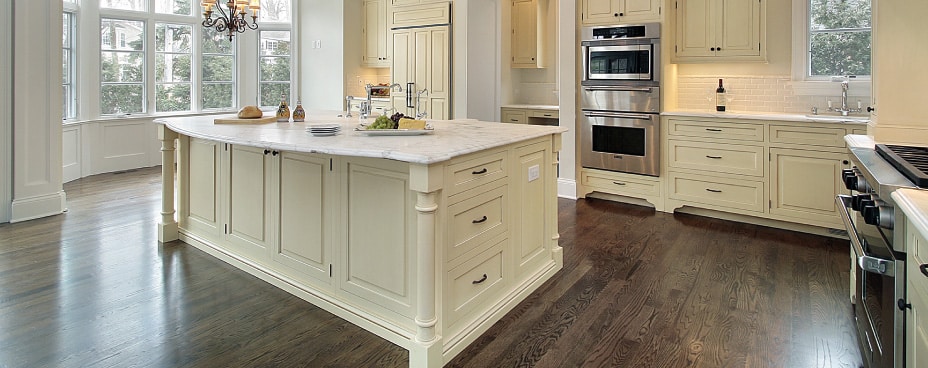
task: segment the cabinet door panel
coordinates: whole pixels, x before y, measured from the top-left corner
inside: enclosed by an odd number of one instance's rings
[[[187,208],[186,213],[179,213],[180,226],[193,232],[212,235],[215,239],[222,233],[219,202],[220,194],[219,180],[220,176],[220,157],[221,143],[194,138],[184,137],[181,142],[181,150],[186,149],[186,161],[181,167],[185,174],[180,176],[183,181],[180,185],[186,188],[180,190],[180,201],[188,203],[178,207],[182,209]]]
[[[298,271],[298,276],[307,275],[329,284],[329,269],[332,257],[330,243],[327,234],[331,237],[331,232],[326,225],[331,217],[330,209],[338,191],[329,184],[329,159],[323,157],[296,153],[284,152],[281,156],[279,175],[279,222],[280,226],[278,246],[272,257],[275,261],[289,267],[292,271]]]
[[[512,7],[512,41],[512,62],[513,66],[521,65],[530,66],[536,63],[536,53],[537,23],[538,17],[537,10],[537,0],[523,0],[519,1],[514,1]]]
[[[906,266],[906,297],[911,306],[907,311],[905,320],[906,328],[906,367],[923,367],[928,365],[928,319],[924,318],[928,312],[928,278],[919,269],[922,264],[928,263],[928,242],[911,222],[907,220],[907,241],[906,248],[908,252]]]
[[[548,207],[546,202],[532,199],[543,198],[546,188],[551,168],[548,159],[549,151],[544,142],[520,148],[515,151],[517,159],[516,171],[512,174],[514,185],[514,192],[519,204],[513,206],[513,214],[515,230],[515,253],[517,276],[521,277],[529,275],[550,259],[546,251],[548,242],[546,238],[555,230],[546,228],[545,220],[549,215],[545,213]]]
[[[847,154],[770,148],[772,162],[770,174],[771,192],[771,213],[824,223],[838,225],[842,223],[838,215],[838,210],[834,199],[841,189],[840,171],[844,168],[843,162]]]
[[[267,259],[266,246],[270,242],[268,224],[268,191],[270,187],[268,183],[271,177],[268,155],[264,154],[264,149],[260,148],[233,145],[230,152],[229,218],[228,223],[229,227],[228,234],[230,242],[241,252],[259,259]]]
[[[755,56],[760,54],[759,46],[760,28],[760,6],[758,1],[732,0],[719,0],[721,5],[721,17],[716,19],[721,27],[720,36],[717,36],[715,47],[722,47],[719,56]]]
[[[390,60],[387,58],[386,35],[386,19],[385,4],[383,0],[364,0],[362,7],[362,48],[362,66],[375,67],[389,67]]]
[[[676,47],[675,55],[684,57],[693,56],[710,56],[714,55],[714,51],[709,50],[715,47],[713,19],[710,12],[710,0],[686,0],[677,2],[677,27],[675,48]]]

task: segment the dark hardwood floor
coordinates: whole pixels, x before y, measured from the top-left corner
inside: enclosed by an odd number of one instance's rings
[[[447,365],[453,367],[857,367],[861,365],[846,291],[848,282],[848,245],[846,241],[689,215],[656,213],[651,209],[599,200],[559,201],[559,225],[566,267]],[[160,167],[123,173],[98,175],[65,184],[70,211],[62,215],[14,224],[0,224],[0,367],[329,367],[386,367],[407,365],[407,352],[380,338],[180,242],[158,245],[155,226],[160,208]]]

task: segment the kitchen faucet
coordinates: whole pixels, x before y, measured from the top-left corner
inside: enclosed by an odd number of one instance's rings
[[[362,101],[360,107],[360,118],[364,119],[368,118],[371,113],[372,105],[372,94],[373,90],[391,90],[396,88],[398,92],[402,92],[403,90],[401,85],[397,83],[387,86],[375,86],[369,83],[365,85],[366,97],[366,101]]]
[[[427,116],[428,115],[427,111],[419,109],[422,108],[421,97],[422,99],[422,94],[426,94],[427,97],[428,95],[428,89],[424,89],[422,90],[417,92],[416,100],[417,110],[417,111],[415,119],[419,120]]]
[[[858,108],[849,108],[847,102],[848,97],[849,81],[853,76],[845,76],[838,76],[832,77],[832,82],[840,82],[842,91],[841,96],[841,106],[837,108],[828,107],[828,111],[838,112],[843,116],[847,116],[851,113],[855,113],[863,111],[858,100]],[[830,106],[830,100],[829,103]]]

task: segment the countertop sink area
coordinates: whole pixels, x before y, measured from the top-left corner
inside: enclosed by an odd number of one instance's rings
[[[804,116],[810,120],[816,122],[831,122],[854,123],[865,123],[869,122],[869,117],[865,116],[847,116],[835,115],[813,114],[809,114]]]
[[[848,123],[867,124],[869,121],[869,116],[846,116],[827,114],[812,114],[790,113],[776,112],[734,111],[719,112],[704,110],[675,110],[673,111],[664,111],[660,115],[671,116],[706,117],[713,118],[743,119],[752,120],[770,120],[800,122],[833,123]]]

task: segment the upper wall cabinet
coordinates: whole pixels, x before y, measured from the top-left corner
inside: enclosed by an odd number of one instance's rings
[[[640,22],[659,22],[661,19],[661,0],[582,0],[582,25],[608,25],[621,23]]]
[[[391,67],[390,54],[393,48],[388,44],[390,39],[388,30],[386,25],[387,19],[386,4],[386,0],[364,0],[362,7],[362,33],[363,41],[362,66],[366,67],[383,68],[387,68]]]
[[[754,61],[766,61],[765,32],[765,3],[761,0],[675,0],[676,27],[673,62],[684,63]]]
[[[513,0],[511,11],[512,56],[511,63],[512,68],[544,68],[545,38],[545,21],[546,17],[545,6],[546,0]]]

